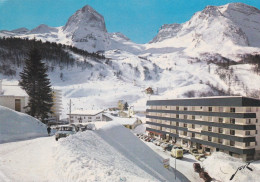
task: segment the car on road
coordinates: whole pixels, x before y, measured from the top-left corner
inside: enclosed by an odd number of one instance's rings
[[[165,152],[167,149],[167,151],[171,151],[173,147],[173,144],[169,144],[164,148]]]
[[[75,134],[76,132],[76,128],[73,126],[65,125],[67,126],[60,126],[58,130],[55,134],[55,140],[58,141],[58,139],[69,136],[70,135]]]

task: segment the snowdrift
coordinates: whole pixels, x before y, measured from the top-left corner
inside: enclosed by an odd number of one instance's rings
[[[47,133],[46,126],[43,124],[38,120],[26,114],[21,113],[2,106],[0,106],[0,143],[12,142],[15,141],[29,139],[38,137],[47,136]]]
[[[241,161],[241,160],[230,156],[224,153],[220,152],[216,152],[203,161],[202,165],[209,174],[210,176],[215,178],[218,181],[229,181],[231,177],[236,171],[240,166],[244,166],[246,163]],[[233,179],[234,182],[243,181],[258,182],[260,178],[260,161],[255,161],[248,166],[254,170],[252,171],[251,171],[245,168],[246,169],[239,170]]]
[[[87,131],[70,136],[59,141],[54,155],[56,161],[57,167],[62,175],[58,174],[60,176],[66,176],[66,181],[172,181],[174,178],[174,173],[164,168],[162,161],[164,159],[154,152],[127,129],[115,122],[110,122],[98,130],[92,131]]]

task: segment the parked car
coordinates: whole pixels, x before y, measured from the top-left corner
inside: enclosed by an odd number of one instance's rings
[[[190,153],[198,160],[202,159],[200,158],[205,158],[205,155],[201,153],[199,153],[197,149],[193,148],[191,150],[190,148]]]
[[[205,182],[211,182],[212,180],[212,179],[207,172],[203,171],[199,173],[200,179],[201,177],[204,181]]]
[[[60,126],[58,130],[55,134],[55,139],[57,142],[59,138],[67,137],[68,136],[76,133],[76,128],[73,126],[69,126],[69,125],[67,126]]]
[[[183,149],[183,154],[189,153],[189,150],[185,149]]]
[[[162,144],[160,143],[164,143],[160,140],[157,140],[156,144],[155,142],[155,145],[160,146]]]
[[[194,171],[198,173],[202,172],[202,169],[199,163],[194,163],[193,165]]]
[[[173,147],[173,144],[169,144],[164,148],[165,152],[167,149],[167,151],[171,151]]]
[[[173,147],[171,151],[171,156],[175,158],[179,158],[179,159],[183,158],[183,148],[181,147]]]
[[[151,138],[149,142],[152,142],[157,139],[154,138]]]
[[[168,143],[162,143],[160,146],[164,149],[170,144]]]
[[[156,140],[152,141],[152,143],[156,144],[156,142],[160,141],[158,139],[154,139]]]

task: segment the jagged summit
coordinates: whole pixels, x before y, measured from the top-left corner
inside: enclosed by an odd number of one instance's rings
[[[209,52],[216,52],[220,53],[224,51],[225,52],[231,48],[229,47],[260,47],[260,10],[254,7],[241,3],[231,3],[226,5],[220,6],[208,6],[203,10],[194,14],[190,20],[180,25],[176,24],[166,25],[162,27],[157,35],[150,43],[163,43],[164,41],[164,46],[185,47],[189,49],[189,51],[196,52],[196,50],[200,52],[208,51]]]
[[[46,33],[57,32],[57,28],[51,27],[47,26],[49,25],[42,24],[37,27],[31,30],[30,33],[35,34],[41,34]]]
[[[82,8],[74,13],[69,19],[66,24],[63,28],[64,32],[69,33],[74,41],[82,41],[82,39],[86,38],[86,35],[90,35],[91,33],[100,32],[107,32],[104,19],[102,15],[101,15],[88,5]]]
[[[15,29],[10,32],[16,33],[20,33],[19,34],[23,33],[27,33],[29,30],[27,28],[23,27],[21,28]]]

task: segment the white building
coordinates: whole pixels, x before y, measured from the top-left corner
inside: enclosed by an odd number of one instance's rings
[[[0,105],[14,110],[16,111],[25,113],[25,108],[28,104],[28,100],[29,98],[25,91],[22,89],[17,85],[2,85],[2,80],[0,80]]]
[[[0,105],[14,110],[20,112],[25,113],[26,111],[25,107],[28,105],[29,97],[25,91],[20,86],[16,85],[4,85],[2,84],[2,80],[0,80]],[[52,92],[53,96],[53,100],[54,104],[52,108],[51,109],[53,113],[51,117],[53,119],[57,121],[58,121],[61,114],[61,106],[62,94],[60,90],[57,90],[53,89]]]
[[[67,114],[69,115],[69,120],[70,124],[75,123],[81,123],[94,122],[107,120],[103,117],[103,110],[74,110],[76,111],[72,111],[71,114]]]

